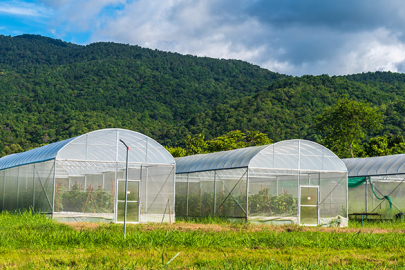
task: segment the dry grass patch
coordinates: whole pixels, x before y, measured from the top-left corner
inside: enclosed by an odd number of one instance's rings
[[[147,231],[161,230],[178,231],[190,231],[213,232],[258,232],[265,231],[281,233],[298,232],[320,232],[353,233],[373,233],[377,234],[394,233],[405,234],[405,229],[387,228],[356,228],[316,227],[307,227],[295,225],[285,225],[241,224],[199,224],[183,222],[171,224],[164,223],[164,224],[149,223],[143,224],[128,224],[128,229],[132,228],[133,229]],[[109,224],[104,223],[74,222],[71,223],[67,223],[67,225],[77,231],[86,230],[94,231],[101,227]]]

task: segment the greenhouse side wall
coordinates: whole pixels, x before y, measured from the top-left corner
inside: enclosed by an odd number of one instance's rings
[[[265,169],[249,169],[249,220],[255,223],[272,224],[276,225],[283,224],[289,224],[298,223],[298,171],[269,170]]]
[[[347,173],[331,172],[328,172],[319,174],[320,202],[319,206],[320,208],[319,214],[320,218],[320,224],[328,225],[332,222],[341,223],[345,226],[347,226],[348,211],[347,210]]]
[[[50,214],[52,213],[53,200],[54,172],[54,160],[49,161],[19,166],[0,171],[0,199],[1,210],[12,212],[19,210],[32,210]]]
[[[175,166],[169,165],[148,165],[150,166],[143,166],[141,188],[142,188],[141,197],[141,222],[167,222],[171,223],[175,221],[175,194],[174,196],[175,188]]]
[[[374,176],[370,177],[374,190],[368,181],[354,188],[349,188],[349,214],[358,213],[372,213],[379,214],[375,216],[371,215],[367,216],[370,218],[377,218],[390,219],[395,218],[396,214],[405,212],[405,175],[399,174],[400,175],[380,176]],[[390,197],[393,206],[390,206],[389,200],[384,199],[384,195]],[[374,191],[376,194],[379,198],[374,195]]]
[[[217,170],[182,174],[177,174],[176,179],[176,215],[180,217],[204,217],[213,216],[229,218],[247,218],[247,169],[242,168],[238,169]]]
[[[55,186],[55,196],[53,217],[59,221],[64,222],[84,221],[87,222],[109,222],[114,221],[114,214],[116,177],[116,164],[110,163],[76,161],[56,161]]]

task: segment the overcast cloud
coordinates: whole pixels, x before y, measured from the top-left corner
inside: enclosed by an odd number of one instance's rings
[[[88,33],[86,43],[100,41],[111,41],[143,46],[149,48],[210,57],[240,59],[253,63],[277,72],[295,75],[312,74],[316,75],[320,74],[339,75],[381,70],[388,70],[396,72],[405,72],[405,5],[401,0],[379,1],[360,0],[356,1],[248,0],[84,0],[38,0],[37,6],[53,9],[53,16],[46,27],[56,37],[72,36],[76,33]]]

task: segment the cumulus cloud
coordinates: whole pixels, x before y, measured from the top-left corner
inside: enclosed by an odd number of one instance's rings
[[[380,70],[403,71],[405,66],[405,35],[403,27],[405,20],[405,7],[402,1],[396,0],[381,2],[371,2],[367,0],[348,1],[292,0],[70,0],[40,0],[51,6],[60,14],[52,21],[55,31],[92,31],[89,42],[96,41],[112,41],[139,45],[162,50],[219,58],[241,59],[275,71],[294,75],[313,74],[324,74],[337,75]]]

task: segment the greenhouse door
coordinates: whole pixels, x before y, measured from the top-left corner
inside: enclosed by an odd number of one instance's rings
[[[133,223],[137,223],[141,221],[139,219],[140,215],[140,180],[128,180],[128,185],[127,208],[127,217],[126,222]],[[124,222],[125,204],[125,180],[118,179],[117,184],[118,185],[117,189],[117,201],[116,222]]]
[[[300,225],[318,225],[319,217],[319,211],[318,213],[319,205],[319,187],[315,186],[301,186],[300,189]]]

